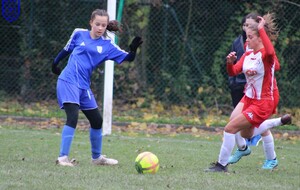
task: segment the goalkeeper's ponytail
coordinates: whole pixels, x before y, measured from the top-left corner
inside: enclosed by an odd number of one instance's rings
[[[120,32],[121,33],[122,32],[122,28],[120,23],[116,20],[112,20],[110,21],[109,22],[109,23],[107,27],[107,31],[108,30],[112,32]]]

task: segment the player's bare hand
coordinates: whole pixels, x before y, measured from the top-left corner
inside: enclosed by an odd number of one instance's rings
[[[232,64],[234,63],[237,58],[236,53],[237,52],[231,52],[227,55],[226,60],[227,58],[227,63]]]
[[[258,26],[258,30],[259,30],[264,27],[265,23],[265,19],[263,17],[259,16],[257,16],[258,22],[259,22],[257,28]]]

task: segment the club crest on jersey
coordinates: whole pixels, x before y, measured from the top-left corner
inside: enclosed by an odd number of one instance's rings
[[[97,46],[97,51],[100,53],[102,53],[102,48],[103,50],[102,46]]]
[[[253,76],[257,74],[257,71],[253,70],[249,70],[251,69],[247,70],[246,73],[245,71],[246,75],[251,76]]]

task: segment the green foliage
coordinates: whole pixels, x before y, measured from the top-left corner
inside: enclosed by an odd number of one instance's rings
[[[194,0],[184,1],[153,1],[142,2],[138,0],[125,1],[122,17],[123,33],[118,34],[120,47],[126,50],[134,36],[141,36],[144,42],[138,50],[135,61],[131,63],[124,63],[120,66],[116,66],[114,85],[114,100],[125,103],[134,103],[139,97],[148,98],[147,102],[159,101],[166,105],[172,105],[197,106],[208,109],[225,106],[230,106],[230,96],[227,85],[227,74],[225,68],[225,58],[235,37],[239,35],[241,31],[240,22],[243,16],[253,11],[263,14],[270,12],[275,12],[280,30],[279,38],[275,45],[276,51],[281,64],[281,71],[276,74],[281,96],[280,107],[300,107],[299,92],[298,88],[300,67],[298,63],[300,52],[299,6],[285,1],[259,1],[255,2],[245,1],[238,3],[234,1],[198,1]],[[74,28],[89,28],[90,13],[96,8],[106,8],[104,1],[70,1],[66,0],[58,1],[36,1],[32,0],[22,2],[20,19],[11,24],[1,17],[0,22],[1,27],[0,36],[1,40],[6,45],[0,46],[0,82],[1,90],[10,97],[27,102],[34,102],[44,100],[55,100],[56,77],[50,72],[52,60],[64,46],[68,40]],[[103,73],[105,69],[102,64],[92,76],[92,86],[98,101],[102,101],[103,91]],[[62,69],[67,62],[67,57],[59,65]]]

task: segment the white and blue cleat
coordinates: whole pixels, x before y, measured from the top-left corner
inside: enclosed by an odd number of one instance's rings
[[[250,139],[246,139],[247,146],[258,146],[259,143],[262,139],[261,135],[257,135],[255,136],[254,136]]]

